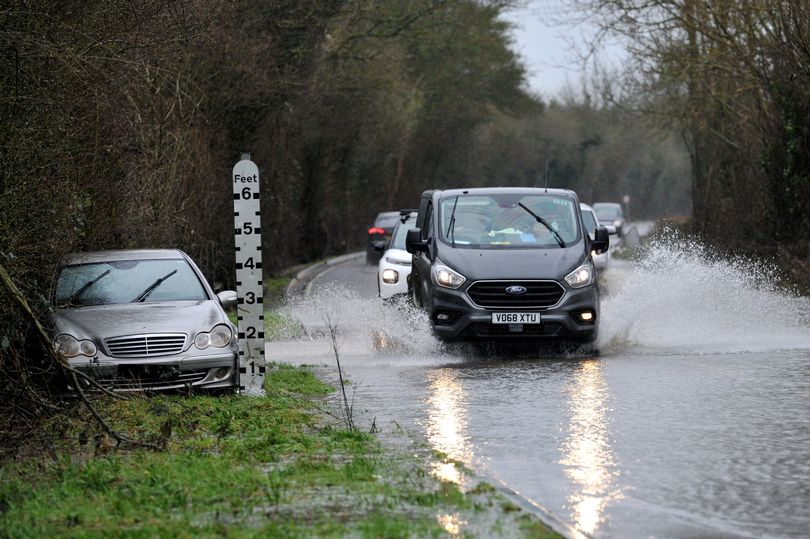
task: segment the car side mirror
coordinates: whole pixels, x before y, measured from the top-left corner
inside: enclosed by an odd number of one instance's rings
[[[591,250],[599,254],[603,253],[607,251],[609,247],[609,236],[607,228],[604,226],[598,226],[595,230],[594,235],[594,239],[591,243]]]
[[[225,290],[218,293],[216,295],[220,302],[223,308],[228,309],[237,306],[237,292],[229,290]]]
[[[409,253],[414,254],[421,252],[428,252],[428,242],[421,239],[421,231],[419,228],[415,228],[408,231],[406,237],[406,249]]]
[[[378,240],[373,242],[372,241],[371,245],[374,250],[378,252],[384,252],[385,248],[385,241]]]

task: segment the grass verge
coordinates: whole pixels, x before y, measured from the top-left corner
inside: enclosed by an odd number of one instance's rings
[[[48,425],[54,435],[49,449],[0,465],[0,537],[220,537],[343,537],[395,537],[463,535],[512,535],[538,537],[555,536],[537,522],[501,509],[489,488],[465,493],[454,484],[435,480],[418,461],[384,451],[373,435],[344,429],[327,415],[324,398],[334,390],[305,369],[276,364],[267,371],[267,398],[162,395],[135,397],[126,401],[99,399],[99,406],[120,430],[164,446],[164,451],[120,450],[89,421],[62,416]],[[485,530],[466,526],[479,514],[497,512]]]

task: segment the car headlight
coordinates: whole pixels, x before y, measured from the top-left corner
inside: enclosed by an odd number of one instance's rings
[[[615,227],[617,227],[621,226],[622,222],[623,221],[617,220],[616,219],[613,223]]]
[[[567,275],[565,278],[566,282],[573,288],[580,288],[592,283],[593,279],[593,268],[590,262],[586,262]]]
[[[457,289],[465,282],[466,278],[456,271],[437,261],[432,267],[431,273],[434,283],[440,286],[453,289]]]
[[[201,332],[196,335],[194,343],[196,347],[200,349],[205,349],[211,346],[219,348],[222,348],[230,344],[233,336],[229,326],[221,324],[216,326],[209,332]]]
[[[68,334],[60,334],[54,341],[54,347],[57,352],[68,358],[76,357],[80,355],[91,357],[96,356],[97,349],[94,343],[90,340],[79,340]]]
[[[393,284],[397,283],[399,276],[398,271],[388,268],[390,269],[385,269],[382,273],[382,281],[388,284]]]
[[[390,256],[386,256],[385,261],[391,264],[398,265],[407,266],[411,266],[412,262],[411,258],[406,259],[402,259]]]

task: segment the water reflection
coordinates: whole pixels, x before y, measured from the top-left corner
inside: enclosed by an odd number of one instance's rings
[[[468,397],[457,371],[453,369],[439,369],[431,372],[428,389],[427,424],[427,437],[434,449],[445,454],[451,459],[469,465],[472,460],[472,450],[468,434],[467,403]],[[464,486],[464,476],[453,462],[442,462],[435,464],[433,472],[442,480]]]
[[[568,387],[570,414],[568,434],[562,446],[563,457],[561,461],[566,475],[576,485],[567,499],[571,506],[571,518],[576,528],[589,535],[596,532],[604,520],[603,516],[608,503],[622,498],[622,490],[616,483],[618,472],[611,445],[607,413],[609,405],[609,391],[604,380],[600,360],[593,359],[581,362]]]

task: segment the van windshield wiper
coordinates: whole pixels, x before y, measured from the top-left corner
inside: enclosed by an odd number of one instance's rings
[[[561,248],[565,248],[566,244],[556,230],[546,221],[541,217],[534,213],[533,211],[523,204],[519,202],[518,205],[530,214],[535,218],[537,222],[545,226],[552,234]]]
[[[161,284],[167,279],[179,271],[176,269],[170,272],[164,276],[156,280],[148,287],[135,298],[132,302],[141,302],[145,301],[150,294]]]
[[[455,217],[455,213],[459,198],[457,194],[451,214],[450,222],[446,236],[451,236],[451,241],[452,247],[455,247],[454,232]]]
[[[97,282],[112,271],[109,269],[100,274],[96,277],[86,283],[81,287],[72,295],[71,295],[63,305],[63,306],[70,305],[82,295],[86,291],[91,287]]]

